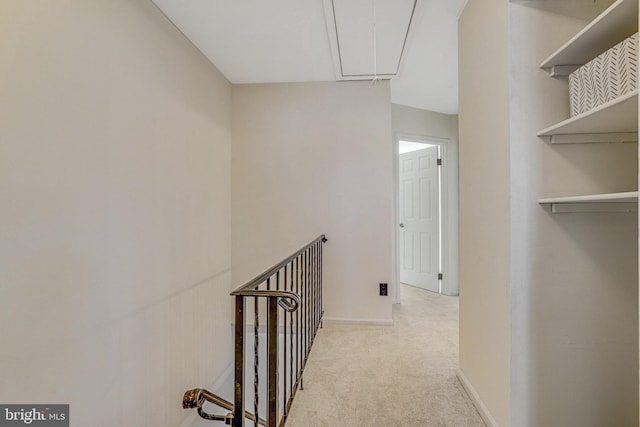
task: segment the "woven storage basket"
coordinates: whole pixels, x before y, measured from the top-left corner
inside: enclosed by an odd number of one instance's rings
[[[588,111],[634,90],[638,88],[638,32],[592,60],[569,75],[570,116],[574,116]]]

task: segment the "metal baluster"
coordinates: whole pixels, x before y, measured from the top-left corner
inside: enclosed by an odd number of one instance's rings
[[[314,310],[314,331],[313,333],[315,341],[315,335],[317,332],[318,321],[317,304],[317,245],[314,245],[312,251],[313,249],[313,263],[312,270],[313,278],[314,300],[313,304]]]
[[[323,246],[324,240],[321,240],[320,247],[320,302],[320,313],[321,311],[320,325],[321,329],[323,326],[323,313],[324,315],[323,306]]]
[[[306,361],[308,341],[308,311],[309,307],[308,298],[308,251],[305,251],[304,256],[304,310],[305,321],[304,326],[304,351],[303,370],[306,365]]]
[[[234,400],[234,412],[233,427],[244,427],[245,412],[244,405],[244,384],[245,380],[244,369],[244,353],[245,315],[244,311],[245,303],[245,298],[241,295],[236,296],[235,313],[235,370],[234,374],[235,378]]]
[[[300,295],[302,303],[301,308],[301,368],[304,368],[304,357],[306,349],[305,336],[306,338],[306,306],[307,308],[306,300],[305,283],[306,285],[305,274],[305,261],[306,263],[305,252],[301,256],[301,274]]]
[[[313,304],[311,297],[311,247],[306,251],[308,252],[307,257],[307,301],[308,307],[307,312],[309,317],[309,321],[307,323],[307,346],[305,350],[305,365],[307,364],[307,360],[309,357],[309,353],[311,350],[311,332],[313,328],[311,324],[312,320],[312,316]]]
[[[259,418],[259,302],[258,297],[254,297],[254,415],[256,420],[260,419]],[[257,422],[254,422],[254,426],[258,426]]]
[[[289,360],[291,364],[290,375],[290,382],[289,380],[290,388],[290,392],[289,394],[291,403],[293,398],[294,382],[294,369],[293,346],[293,337],[294,333],[293,322],[293,313],[289,313],[290,329],[290,349]],[[294,263],[292,259],[291,264],[290,289],[293,292],[294,274]]]
[[[316,329],[317,321],[317,311],[316,300],[317,296],[316,281],[316,247],[314,244],[311,249],[312,253],[312,275],[313,297],[313,319],[314,317],[313,326],[313,338],[315,338]]]
[[[267,427],[273,427],[277,426],[278,388],[278,330],[277,311],[278,307],[277,302],[277,298],[273,297],[268,297],[267,340],[268,351],[267,352],[268,378],[267,382],[268,394],[267,423]]]
[[[313,343],[313,334],[314,328],[316,321],[315,317],[316,313],[316,308],[313,302],[315,298],[316,293],[313,284],[313,245],[309,249],[309,317],[312,319],[309,323],[309,353],[311,353],[311,346]]]
[[[318,292],[317,285],[317,243],[313,247],[313,278],[314,300],[313,306],[314,308],[314,341],[315,339],[315,335],[317,332],[318,324],[319,324],[318,320],[317,299],[317,290]]]
[[[317,305],[316,309],[318,316],[318,324],[316,330],[317,333],[319,326],[320,328],[320,323],[322,319],[322,312],[321,307],[320,300],[322,293],[322,286],[320,286],[320,251],[322,248],[322,243],[318,242],[316,245],[316,305]]]
[[[287,315],[288,314],[284,313],[283,320],[283,328],[284,332],[283,335],[283,370],[282,374],[283,378],[283,414],[285,421],[287,417],[287,356]],[[284,290],[287,290],[287,279],[288,265],[284,265],[284,273],[283,282]]]
[[[320,247],[318,243],[316,243],[316,335],[320,326],[320,277],[318,272],[318,268],[320,261]]]
[[[297,384],[301,382],[301,339],[302,333],[301,324],[301,317],[302,307],[299,307],[296,313],[296,380]],[[296,293],[300,296],[300,284],[301,268],[300,270],[301,257],[299,254],[296,258]]]

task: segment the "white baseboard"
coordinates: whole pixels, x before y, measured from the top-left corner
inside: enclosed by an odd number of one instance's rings
[[[461,369],[457,369],[457,377],[483,420],[488,427],[498,427],[498,425],[491,415],[488,409],[484,404],[464,373]]]
[[[346,318],[323,317],[322,321],[327,323],[342,324],[367,325],[382,326],[393,326],[393,319],[368,319]]]

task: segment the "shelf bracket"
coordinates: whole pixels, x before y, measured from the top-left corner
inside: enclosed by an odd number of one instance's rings
[[[552,144],[563,144],[586,143],[608,143],[631,142],[638,142],[638,132],[616,132],[614,133],[596,133],[574,134],[561,134],[549,135],[551,145]]]
[[[546,70],[549,72],[550,77],[566,77],[582,66],[583,65],[555,65],[550,68]]]

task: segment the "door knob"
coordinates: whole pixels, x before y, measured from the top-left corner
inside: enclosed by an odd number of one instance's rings
[[[398,225],[402,228],[403,228],[406,226],[402,223],[401,223]]]

